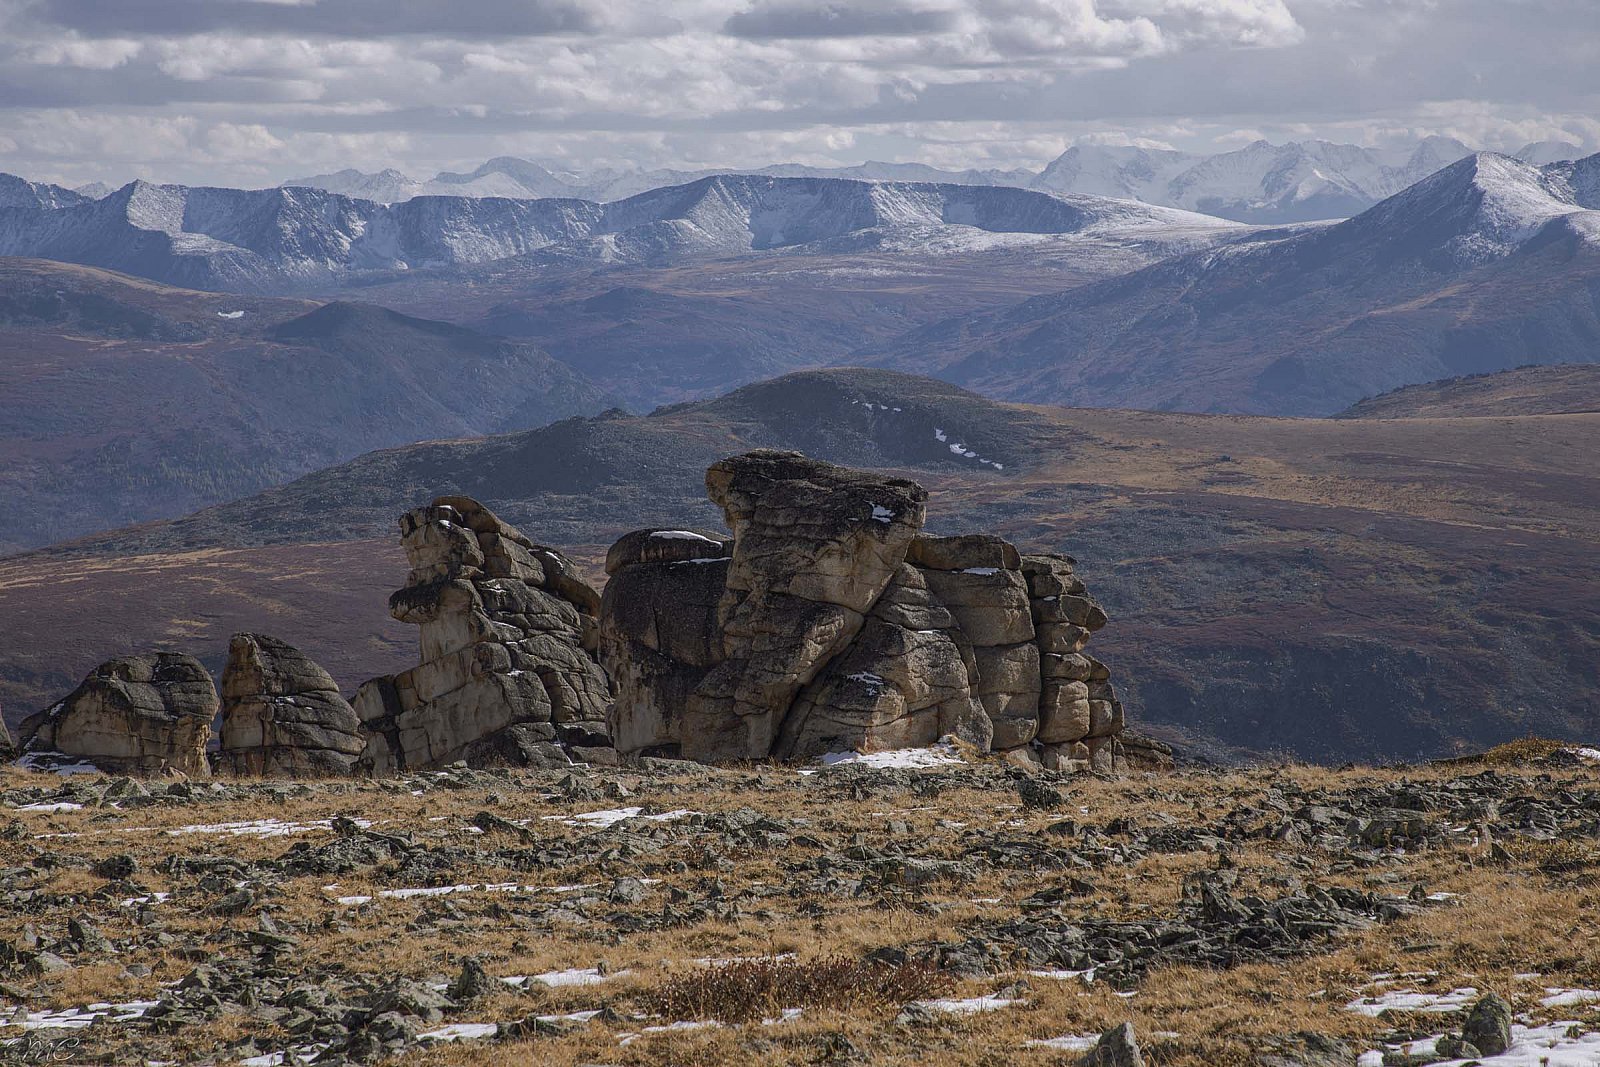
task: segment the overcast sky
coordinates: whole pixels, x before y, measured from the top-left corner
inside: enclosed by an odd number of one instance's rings
[[[1038,167],[1080,138],[1214,151],[1253,140],[1319,137],[1373,145],[1437,133],[1502,151],[1551,137],[1600,151],[1600,0],[429,0],[0,0],[0,170],[72,184],[134,178],[255,186],[353,165],[370,171],[390,165],[422,178],[508,153],[582,170],[606,166],[754,166],[773,162],[850,163],[886,158],[952,167]]]

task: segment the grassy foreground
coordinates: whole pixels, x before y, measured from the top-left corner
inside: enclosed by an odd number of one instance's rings
[[[1500,993],[1529,1027],[1557,1019],[1599,1030],[1600,949],[1600,767],[1549,743],[1520,743],[1475,760],[1400,769],[1287,767],[1030,781],[991,761],[918,768],[712,769],[663,764],[639,771],[443,772],[387,781],[158,783],[0,771],[0,1062],[282,1062],[295,1056],[421,1064],[1076,1064],[1083,1039],[1130,1020],[1151,1064],[1190,1067],[1265,1064],[1304,1031],[1341,1041],[1350,1056],[1449,1030],[1464,990]],[[100,1020],[74,1030],[84,1008],[99,1004]]]

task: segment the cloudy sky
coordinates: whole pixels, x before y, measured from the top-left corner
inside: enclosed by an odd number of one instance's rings
[[[256,186],[347,166],[400,169],[424,177],[508,153],[576,169],[915,160],[948,167],[1037,167],[1080,139],[1218,151],[1259,137],[1385,144],[1434,133],[1505,151],[1548,137],[1600,151],[1600,0],[93,0],[0,0],[0,170],[71,184],[141,178]]]

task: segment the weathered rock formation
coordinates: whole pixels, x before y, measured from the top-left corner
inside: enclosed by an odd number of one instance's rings
[[[473,763],[545,764],[614,759],[605,719],[611,698],[607,678],[593,655],[598,645],[600,597],[561,553],[534,543],[482,505],[466,497],[442,497],[400,519],[402,542],[411,566],[408,584],[389,598],[391,615],[421,628],[421,664],[401,674],[365,682],[352,701],[366,740],[358,765],[371,774],[436,767],[463,759]]]
[[[301,651],[272,637],[242,632],[233,636],[222,678],[222,715],[219,768],[236,774],[281,777],[331,777],[349,774],[364,747],[359,719],[330,675]]]
[[[110,772],[139,775],[176,772],[195,777],[211,773],[205,752],[219,700],[210,675],[197,659],[184,654],[160,652],[114,659],[95,668],[69,696],[20,724],[23,753],[62,753]]]
[[[707,472],[708,494],[723,509],[732,537],[687,530],[640,530],[620,540],[607,556],[608,584],[601,608],[600,654],[615,687],[614,734],[619,751],[676,754],[698,760],[802,758],[840,750],[868,751],[926,745],[949,733],[1032,766],[1112,770],[1124,717],[1104,666],[1081,651],[1091,634],[1107,621],[1064,555],[1023,555],[998,536],[934,537],[921,533],[927,492],[913,482],[837,467],[796,453],[761,451],[720,461]]]

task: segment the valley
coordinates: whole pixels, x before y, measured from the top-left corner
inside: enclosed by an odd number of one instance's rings
[[[643,525],[714,528],[720,519],[706,502],[700,472],[721,456],[757,447],[799,448],[822,458],[906,474],[927,486],[950,529],[992,529],[1027,549],[1070,553],[1114,620],[1096,647],[1120,678],[1130,717],[1189,752],[1221,759],[1276,753],[1313,759],[1412,758],[1534,734],[1584,737],[1594,720],[1600,641],[1591,610],[1600,593],[1592,562],[1600,536],[1600,491],[1584,460],[1600,442],[1600,415],[1372,420],[1293,420],[1004,405],[934,381],[875,371],[806,372],[643,417],[614,414],[479,440],[430,443],[370,454],[241,501],[0,561],[0,629],[20,635],[0,666],[7,717],[42,706],[108,654],[142,647],[183,647],[216,667],[234,630],[259,629],[303,646],[347,687],[407,660],[406,636],[383,608],[404,564],[393,534],[397,514],[440,493],[470,493],[541,541],[563,547],[599,578],[598,558],[619,534]]]

